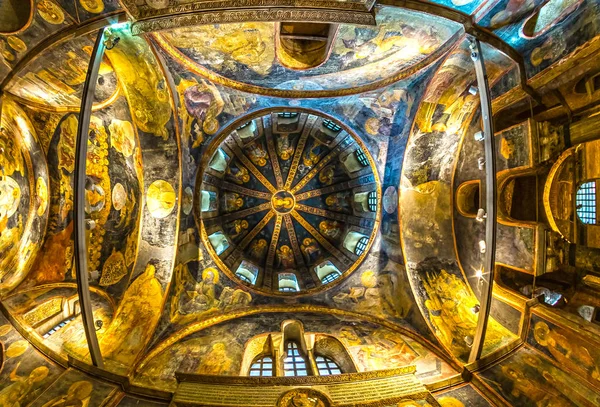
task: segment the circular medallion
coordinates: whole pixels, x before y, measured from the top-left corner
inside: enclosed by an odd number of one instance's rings
[[[37,5],[40,16],[48,23],[57,25],[64,23],[64,14],[60,7],[51,1],[49,0],[42,0]]]
[[[396,210],[398,206],[398,194],[396,188],[390,185],[385,191],[383,199],[383,206],[385,211],[389,214],[393,214]]]
[[[113,205],[115,210],[120,211],[125,205],[127,201],[127,193],[124,187],[121,183],[117,183],[114,187],[112,193],[112,199]]]
[[[277,192],[272,196],[271,201],[272,207],[277,213],[281,214],[285,214],[290,213],[293,209],[295,205],[295,199],[292,193],[286,190],[282,190]]]
[[[260,292],[276,295],[302,294],[332,287],[357,268],[367,255],[379,223],[381,191],[374,161],[360,139],[349,131],[339,122],[312,112],[278,111],[243,122],[224,134],[213,148],[199,190],[195,192],[199,217],[203,227],[202,240],[220,268],[231,278]]]
[[[167,181],[161,180],[157,180],[150,185],[147,191],[147,206],[150,213],[153,217],[158,219],[167,217],[174,209],[176,202],[176,194],[172,186]]]

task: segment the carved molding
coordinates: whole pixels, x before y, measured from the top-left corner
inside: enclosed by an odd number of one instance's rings
[[[375,0],[350,1],[330,0],[212,0],[198,1],[191,3],[181,4],[169,7],[157,9],[144,5],[136,5],[136,0],[123,0],[122,2],[129,13],[137,19],[145,19],[170,16],[178,14],[201,12],[220,10],[229,10],[241,8],[243,9],[259,7],[300,8],[310,8],[340,10],[350,10],[366,12],[372,10]]]
[[[374,13],[361,11],[297,8],[270,8],[268,9],[251,9],[229,10],[198,12],[180,15],[170,15],[134,22],[131,28],[133,34],[137,35],[143,33],[153,32],[181,27],[214,24],[249,22],[319,22],[341,24],[365,25],[372,26],[376,24]]]

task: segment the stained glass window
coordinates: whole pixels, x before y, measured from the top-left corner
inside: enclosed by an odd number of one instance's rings
[[[323,121],[323,126],[328,129],[334,132],[339,132],[341,129],[342,128],[338,125],[337,125],[330,120],[327,120],[327,119]]]
[[[307,372],[306,361],[300,353],[298,345],[295,341],[289,341],[286,346],[286,357],[284,360],[284,372],[285,376],[307,376]]]
[[[258,376],[269,377],[273,376],[273,359],[269,356],[265,356],[257,359],[254,362],[250,367],[249,376],[254,376],[254,377]]]
[[[587,224],[596,224],[596,181],[590,181],[582,184],[579,187],[576,194],[576,208],[577,214],[582,223]]]
[[[366,248],[368,243],[368,237],[362,237],[358,242],[355,249],[355,254],[358,256],[362,255]]]
[[[324,376],[341,374],[342,372],[339,366],[332,360],[326,357],[321,356],[317,356],[315,359],[320,376]]]
[[[366,155],[363,150],[359,148],[355,151],[355,155],[357,159],[361,166],[365,167],[369,165]]]

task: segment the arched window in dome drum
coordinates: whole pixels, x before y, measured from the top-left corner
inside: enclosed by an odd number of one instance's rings
[[[374,212],[378,211],[377,210],[377,201],[378,203],[377,196],[377,192],[375,191],[370,191],[368,197],[368,203],[369,211]]]
[[[293,273],[280,273],[278,276],[278,286],[280,292],[296,292],[300,291],[298,283],[297,278]]]
[[[295,341],[291,341],[286,344],[286,356],[284,360],[284,372],[285,376],[307,376],[307,366],[306,361],[302,355],[300,354],[300,350],[297,343]]]
[[[258,377],[258,376],[265,377],[273,377],[273,360],[271,356],[264,356],[256,359],[251,366],[249,372],[249,376]]]
[[[326,357],[318,355],[315,360],[320,376],[336,375],[342,373],[341,368],[337,364],[337,363],[330,359]]]
[[[589,181],[580,185],[576,194],[576,207],[577,215],[582,223],[594,225],[597,224],[596,210],[597,206],[596,185],[596,181]]]
[[[368,237],[362,237],[358,242],[355,249],[355,254],[358,256],[362,255],[364,252],[367,246],[368,242]]]
[[[334,132],[339,132],[341,129],[342,128],[338,125],[337,125],[330,120],[327,119],[323,121],[323,126],[329,130],[333,131]]]
[[[280,112],[279,114],[278,112],[278,117],[285,118],[294,118],[298,116],[298,113],[294,112]]]
[[[323,284],[327,284],[334,281],[335,280],[340,277],[340,274],[336,272],[333,272],[326,275],[326,276],[321,279],[323,280],[321,280]]]
[[[366,167],[370,164],[369,163],[366,155],[362,149],[358,148],[355,152],[355,155],[357,159],[361,166]]]

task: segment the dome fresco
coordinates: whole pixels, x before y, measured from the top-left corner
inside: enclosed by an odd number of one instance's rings
[[[201,0],[37,0],[0,3],[0,407],[96,406],[365,407],[600,406],[600,234],[597,213],[599,199],[600,1],[432,0],[205,1]]]
[[[342,124],[317,113],[290,110],[270,113],[249,120],[222,138],[202,175],[198,214],[203,227],[203,240],[223,271],[240,279],[246,284],[260,291],[285,294],[308,291],[327,286],[356,268],[365,257],[374,238],[379,222],[381,194],[376,167],[365,145]]]

